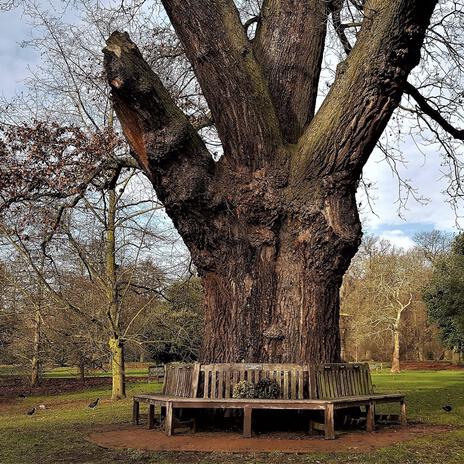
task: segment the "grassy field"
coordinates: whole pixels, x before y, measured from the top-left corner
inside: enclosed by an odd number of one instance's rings
[[[159,390],[160,384],[134,383],[128,385],[128,399],[117,402],[110,402],[110,389],[101,387],[73,393],[50,396],[34,396],[0,405],[0,464],[42,463],[155,463],[159,464],[176,463],[234,463],[323,464],[327,463],[406,464],[464,464],[464,371],[408,371],[397,375],[387,373],[373,374],[373,382],[378,392],[401,391],[407,394],[409,419],[416,422],[453,425],[455,429],[432,438],[427,437],[366,453],[344,453],[289,455],[279,454],[243,455],[194,453],[157,453],[132,450],[107,450],[87,442],[84,437],[91,431],[127,424],[130,419],[131,403],[130,396],[135,393]],[[24,413],[28,408],[43,403],[49,408],[44,411],[40,410],[33,416],[28,416]],[[99,396],[103,400],[96,410],[87,409],[87,403]],[[447,413],[440,408],[445,404],[453,404],[453,412]]]

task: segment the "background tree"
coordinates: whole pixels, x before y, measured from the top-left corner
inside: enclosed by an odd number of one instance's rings
[[[362,359],[391,361],[393,372],[399,372],[400,358],[423,361],[430,352],[441,353],[443,348],[437,341],[437,328],[428,322],[426,309],[422,299],[421,290],[430,277],[431,270],[418,249],[406,251],[394,248],[390,243],[367,235],[345,278],[341,293],[343,313],[349,315],[345,350],[357,361]]]
[[[153,302],[163,297],[162,289],[167,277],[174,278],[184,267],[182,254],[176,256],[175,245],[168,232],[158,232],[160,225],[155,222],[161,206],[152,198],[145,198],[137,192],[141,182],[134,173],[120,168],[94,180],[93,190],[87,189],[85,195],[79,195],[72,209],[64,209],[58,221],[54,220],[50,226],[45,218],[48,212],[46,208],[39,209],[37,201],[33,203],[35,209],[7,216],[1,227],[7,247],[23,258],[29,271],[55,304],[67,311],[78,315],[90,333],[95,333],[94,328],[106,334],[112,363],[113,398],[118,399],[125,396],[124,346],[127,340],[135,341],[137,334],[132,332],[136,318],[153,306]],[[163,246],[165,263],[160,263],[156,272],[143,274],[138,268],[139,260],[153,261]],[[145,291],[144,299],[133,294],[141,289]],[[81,363],[85,360],[86,351],[82,350],[74,353],[82,356]],[[77,333],[67,339],[75,345]],[[32,213],[35,222],[26,221]]]
[[[437,230],[433,230],[429,232],[423,232],[415,234],[414,241],[419,252],[423,254],[424,258],[432,265],[441,258],[447,255],[450,251],[453,240],[453,234]]]
[[[454,240],[450,252],[435,261],[432,279],[424,293],[424,297],[429,313],[431,319],[437,323],[441,330],[441,335],[444,345],[452,349],[456,356],[456,360],[460,362],[464,349],[464,237],[461,233]]]

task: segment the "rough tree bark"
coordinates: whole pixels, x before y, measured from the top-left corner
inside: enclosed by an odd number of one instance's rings
[[[189,249],[202,279],[206,297],[206,328],[201,358],[206,361],[246,361],[305,362],[336,361],[340,358],[339,315],[339,293],[342,277],[359,245],[361,233],[355,195],[361,171],[401,97],[408,74],[419,61],[421,44],[437,0],[367,0],[364,5],[365,18],[355,46],[338,70],[336,79],[320,110],[314,115],[330,3],[325,0],[265,0],[255,40],[249,41],[232,0],[163,0],[164,7],[185,49],[207,101],[224,148],[224,157],[214,163],[202,140],[125,33],[113,32],[105,49],[105,66],[117,114],[129,143]]]

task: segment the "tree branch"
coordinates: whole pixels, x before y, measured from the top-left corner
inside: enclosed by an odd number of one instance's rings
[[[265,0],[262,8],[261,17],[254,42],[255,53],[266,77],[284,136],[287,142],[296,143],[302,133],[305,126],[312,118],[314,114],[326,35],[328,10],[326,0],[309,0],[305,1],[283,0]]]
[[[362,169],[389,120],[394,110],[399,104],[406,80],[410,72],[420,61],[420,49],[437,0],[427,0],[419,2],[415,0],[368,0],[364,6],[365,18],[356,44],[342,66],[332,87],[321,108],[299,141],[293,172],[297,183],[306,183],[312,179],[328,176],[338,173],[353,182],[358,180]]]
[[[224,158],[222,162],[232,166],[239,165],[255,169],[264,165],[271,157],[281,143],[281,136],[277,116],[261,68],[257,62],[233,0],[161,0],[175,30],[184,47],[188,58],[192,65],[209,107],[224,149]]]
[[[330,6],[334,28],[341,43],[346,54],[348,55],[351,51],[352,47],[345,33],[345,28],[341,21],[341,11],[344,4],[344,0],[337,0],[331,2]]]
[[[126,33],[114,32],[108,40],[104,50],[107,78],[112,90],[112,96],[115,110],[123,128],[124,133],[139,163],[152,182],[160,199],[176,220],[174,209],[181,207],[187,203],[199,207],[205,199],[208,184],[214,173],[214,163],[203,142],[182,111],[177,107],[158,77],[144,60],[139,50]]]
[[[248,30],[251,26],[252,25],[258,22],[259,22],[260,18],[259,16],[256,16],[249,18],[243,25],[245,32],[248,32]]]
[[[414,99],[419,106],[420,110],[436,122],[447,132],[456,139],[460,140],[464,140],[464,130],[456,128],[451,124],[441,115],[439,111],[430,104],[429,100],[420,93],[418,89],[408,82],[406,82],[404,87],[404,91]]]

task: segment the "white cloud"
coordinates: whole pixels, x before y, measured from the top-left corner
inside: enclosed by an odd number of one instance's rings
[[[401,230],[385,230],[378,236],[382,239],[390,241],[395,247],[400,248],[407,250],[414,247],[414,241]]]
[[[399,174],[404,179],[409,179],[411,184],[416,188],[418,196],[425,197],[428,201],[424,204],[418,202],[412,197],[408,200],[406,209],[401,212],[401,218],[398,212],[398,181],[379,151],[375,151],[366,165],[364,171],[364,177],[367,181],[372,183],[371,193],[373,198],[374,214],[369,210],[364,192],[360,191],[357,198],[363,205],[361,214],[365,230],[376,233],[388,226],[398,226],[401,230],[407,223],[414,223],[419,230],[421,224],[426,228],[432,227],[438,229],[451,230],[455,229],[455,213],[447,202],[448,198],[444,191],[447,185],[440,163],[440,156],[436,146],[421,147],[422,153],[411,140],[402,147],[407,162],[406,166],[398,165]]]

